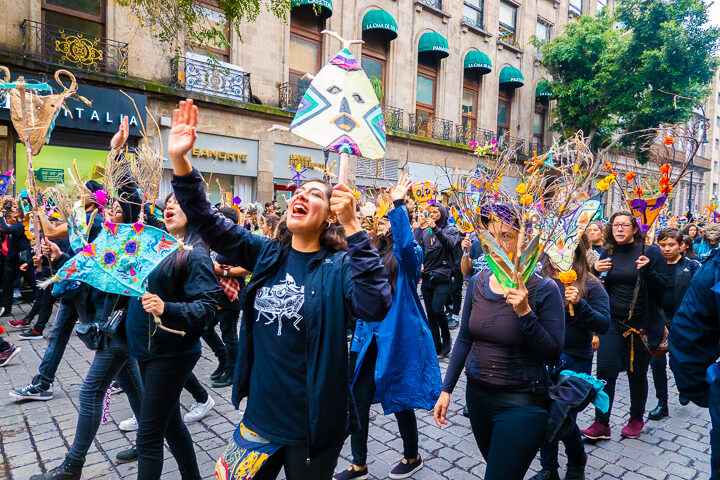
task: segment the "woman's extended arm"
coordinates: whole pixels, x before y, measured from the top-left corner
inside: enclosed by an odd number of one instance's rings
[[[442,388],[442,392],[452,393],[459,378],[472,345],[473,339],[469,329],[469,320],[472,307],[472,302],[479,275],[474,275],[468,283],[465,299],[462,312],[460,327],[457,338],[453,346],[448,366]]]

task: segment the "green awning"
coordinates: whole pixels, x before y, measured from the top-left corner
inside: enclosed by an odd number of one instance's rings
[[[398,37],[398,27],[396,22],[390,14],[384,10],[376,9],[367,12],[363,18],[362,25],[362,31],[375,30],[381,30],[387,32],[388,38],[392,40]]]
[[[541,80],[536,87],[536,98],[543,98],[552,99],[553,94],[550,82],[546,80]]]
[[[306,5],[316,5],[320,7],[318,13],[318,17],[325,19],[332,16],[332,0],[291,0],[291,8]]]
[[[491,61],[487,55],[482,52],[476,50],[472,50],[467,53],[464,60],[464,69],[473,69],[478,71],[482,75],[490,73],[492,69],[492,65]]]
[[[505,66],[501,71],[499,77],[499,82],[501,86],[503,85],[512,88],[516,88],[524,86],[524,78],[520,70],[514,67],[510,66]]]
[[[420,37],[418,51],[420,53],[430,53],[435,55],[439,58],[445,58],[449,56],[449,46],[447,40],[440,34],[433,32],[426,32]]]

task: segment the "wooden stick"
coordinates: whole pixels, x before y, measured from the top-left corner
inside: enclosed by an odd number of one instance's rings
[[[344,152],[339,152],[339,162],[338,183],[347,184],[348,175],[347,172],[349,160],[349,155]]]

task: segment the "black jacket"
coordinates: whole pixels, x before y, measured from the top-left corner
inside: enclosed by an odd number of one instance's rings
[[[413,231],[414,237],[424,252],[423,273],[425,275],[433,273],[449,278],[452,272],[455,268],[455,250],[462,240],[460,232],[453,226],[447,224],[448,214],[446,208],[442,205],[437,205],[441,214],[441,219],[437,222],[435,227],[417,228]]]

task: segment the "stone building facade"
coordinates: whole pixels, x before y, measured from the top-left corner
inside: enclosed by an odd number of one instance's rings
[[[177,59],[166,52],[126,9],[109,0],[82,1],[81,11],[67,8],[71,3],[58,0],[32,0],[0,3],[0,64],[10,67],[14,78],[20,74],[39,81],[61,67],[71,69],[83,89],[96,95],[94,106],[79,112],[83,119],[65,115],[36,163],[49,171],[66,168],[68,159],[75,159],[88,176],[101,158],[121,113],[138,117],[131,127],[131,143],[138,143],[142,125],[155,137],[155,125],[142,108],[137,111],[119,90],[129,93],[156,118],[162,138],[166,138],[172,110],[181,98],[192,97],[200,109],[198,145],[191,158],[206,177],[216,198],[221,187],[250,202],[271,200],[292,190],[295,165],[323,168],[335,159],[312,144],[273,127],[289,125],[308,82],[301,74],[314,73],[342,47],[337,40],[319,33],[325,28],[347,39],[363,39],[365,44],[351,47],[353,55],[383,84],[383,105],[388,136],[386,159],[379,163],[358,158],[352,165],[349,179],[358,186],[384,186],[396,180],[400,171],[408,171],[416,181],[435,180],[443,188],[449,181],[440,174],[469,171],[475,164],[468,143],[497,141],[519,144],[522,156],[545,150],[553,141],[548,129],[552,102],[542,83],[545,76],[534,47],[529,44],[532,35],[549,40],[561,32],[563,26],[581,14],[594,14],[612,0],[294,0],[285,20],[266,12],[242,28],[242,39],[230,34],[232,48],[222,50],[191,46]],[[9,124],[6,104],[0,111],[0,168],[9,169],[22,162],[22,148]],[[169,190],[170,170],[165,173],[161,194]],[[208,65],[208,50],[220,60]],[[213,11],[212,0],[203,0],[203,7]],[[304,176],[321,175],[310,167]],[[214,20],[225,21],[216,12]]]

